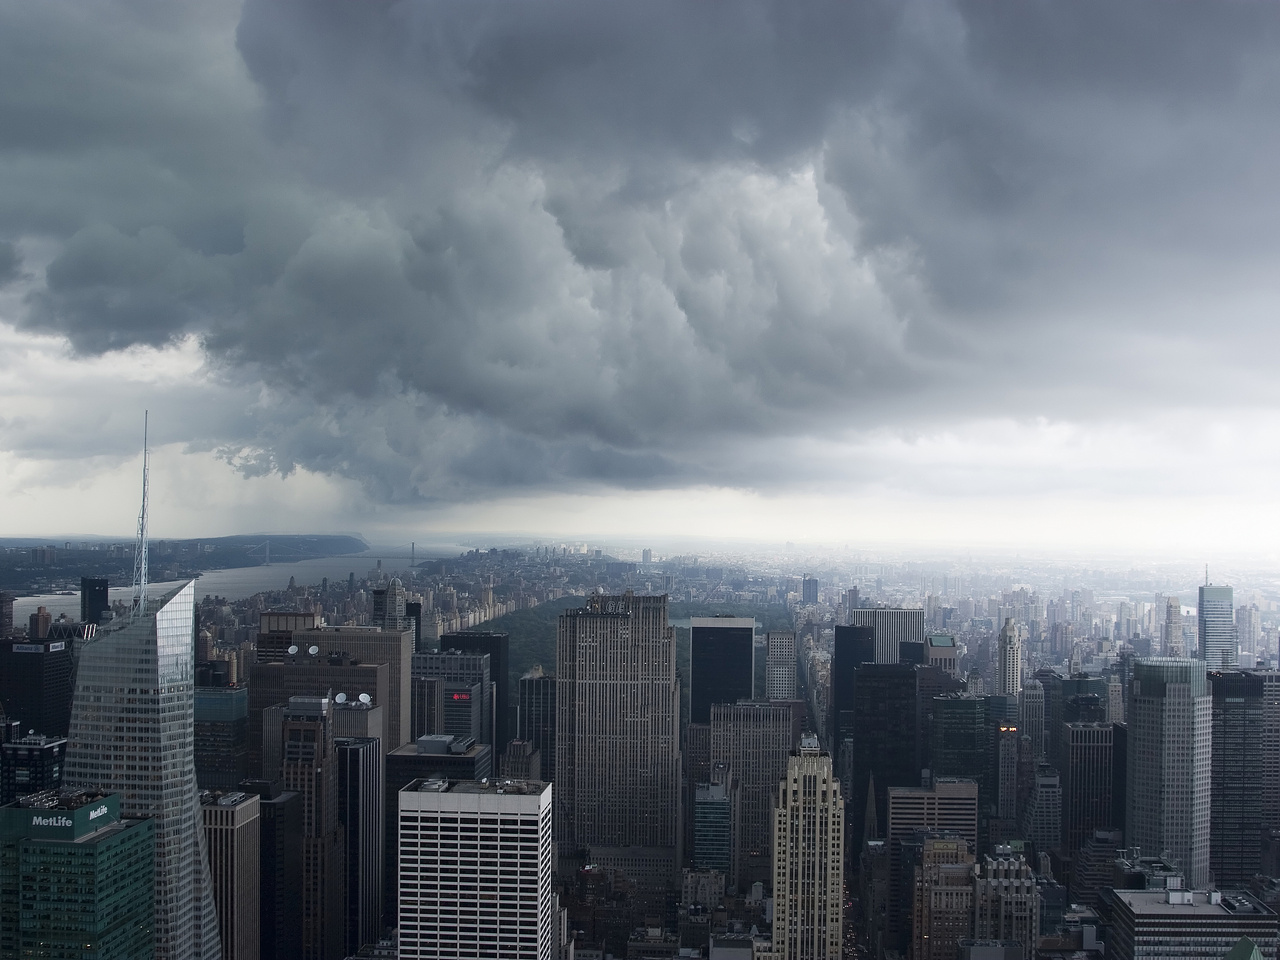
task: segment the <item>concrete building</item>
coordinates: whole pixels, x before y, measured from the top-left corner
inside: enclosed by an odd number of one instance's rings
[[[261,838],[260,797],[256,794],[234,791],[220,794],[205,791],[201,796],[203,826],[209,855],[214,902],[217,913],[224,960],[259,960],[261,932],[260,915],[261,886],[260,880]]]
[[[844,845],[844,798],[829,755],[820,751],[816,737],[802,739],[800,749],[788,759],[786,777],[777,785],[774,837],[774,916],[772,956],[775,960],[837,960],[842,956]]]
[[[1062,770],[1062,851],[1072,857],[1095,831],[1120,826],[1113,822],[1113,724],[1096,723],[1064,723],[1061,728],[1063,765]]]
[[[33,734],[0,744],[0,804],[12,802],[28,794],[58,789],[62,783],[67,745],[66,739]]]
[[[770,631],[766,638],[766,698],[770,700],[795,700],[797,696],[797,663],[794,631]]]
[[[563,611],[559,618],[557,640],[557,687],[556,774],[562,788],[556,794],[556,835],[561,857],[574,857],[591,848],[636,848],[637,862],[647,865],[646,876],[635,877],[639,886],[653,889],[678,887],[682,836],[680,722],[680,691],[676,671],[674,630],[667,621],[667,596],[637,596],[629,592],[621,596],[590,595],[582,608]]]
[[[1212,699],[1209,692],[1204,661],[1172,658],[1139,659],[1134,665],[1129,698],[1126,843],[1144,850],[1165,852],[1180,865],[1191,887],[1204,888],[1209,884],[1209,856]]]
[[[1251,895],[1241,890],[1205,891],[1185,889],[1178,885],[1169,888],[1140,890],[1118,889],[1106,892],[1104,899],[1111,918],[1106,954],[1109,960],[1136,960],[1140,958],[1167,958],[1174,954],[1181,960],[1220,960],[1244,937],[1250,938],[1264,958],[1275,959],[1277,948],[1277,915]]]
[[[1023,837],[1034,844],[1038,851],[1055,851],[1061,847],[1062,820],[1062,793],[1059,772],[1043,764],[1037,769],[1033,787],[1020,824]]]
[[[904,840],[917,831],[922,830],[953,834],[966,840],[972,849],[977,849],[978,837],[978,790],[975,781],[953,778],[936,778],[931,789],[917,788],[891,788],[888,792],[888,819],[887,836],[889,840]]]
[[[973,935],[974,856],[966,841],[948,837],[927,837],[922,846],[920,863],[914,870],[912,902],[911,951],[912,960],[955,960],[958,954],[958,942]]]
[[[438,678],[443,682],[442,691],[444,727],[441,733],[473,738],[478,742],[497,747],[494,741],[494,692],[489,653],[467,652],[452,648],[443,649],[439,652],[414,654],[412,662],[413,677]]]
[[[539,752],[542,766],[542,781],[555,782],[556,726],[556,680],[554,676],[546,674],[541,665],[537,665],[521,676],[519,684],[519,702],[517,714],[517,738],[533,744]]]
[[[1019,706],[1019,726],[1024,734],[1031,738],[1035,760],[1043,760],[1046,754],[1044,737],[1045,733],[1045,695],[1043,685],[1036,678],[1023,682]]]
[[[942,634],[932,634],[925,638],[925,664],[943,669],[949,676],[956,677],[958,670],[958,649],[954,636]]]
[[[512,728],[512,716],[513,706],[510,685],[509,634],[497,632],[467,631],[442,635],[439,649],[456,649],[466,654],[488,654],[490,661],[490,675],[492,684],[493,722],[492,740],[483,742],[491,742],[499,753],[514,735]]]
[[[501,957],[516,960],[553,960],[553,902],[552,785],[527,781],[476,782],[430,779],[414,781],[398,792],[398,876],[399,956],[404,960],[432,960],[436,958]]]
[[[260,893],[259,923],[260,927],[259,960],[291,960],[302,938],[302,798],[296,791],[283,791],[278,781],[246,780],[242,786],[244,790],[258,794],[260,817],[260,856],[258,870]]]
[[[1021,641],[1018,629],[1011,617],[1007,617],[1001,629],[998,640],[997,680],[995,693],[999,695],[1016,696],[1020,693],[1022,685],[1021,666],[1022,662]]]
[[[848,611],[848,625],[870,627],[873,631],[876,663],[899,663],[899,642],[924,642],[924,611],[920,609],[876,608],[856,608]]]
[[[1031,960],[1035,957],[1040,928],[1040,894],[1034,873],[1021,855],[1015,855],[1008,846],[997,846],[993,855],[986,856],[974,869],[974,939],[1012,941],[1021,945],[1016,960]]]
[[[80,651],[63,783],[119,793],[122,817],[152,818],[155,828],[155,957],[160,960],[219,960],[221,950],[210,881],[195,769],[194,730],[194,580],[147,604],[144,611],[99,631]]]

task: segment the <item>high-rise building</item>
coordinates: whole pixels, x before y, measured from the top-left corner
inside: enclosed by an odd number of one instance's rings
[[[775,960],[837,960],[842,956],[844,847],[844,801],[839,780],[835,778],[830,756],[820,750],[816,736],[802,739],[800,748],[788,761],[786,776],[778,785],[775,808],[774,849],[774,918],[772,956]]]
[[[778,783],[785,776],[788,760],[800,742],[800,717],[796,702],[778,701],[712,705],[708,771],[721,767],[730,771],[738,786],[738,861],[731,875],[736,877],[739,890],[755,882],[769,882],[772,873],[773,803]]]
[[[519,702],[517,732],[519,739],[532,743],[540,753],[544,781],[554,782],[556,778],[555,762],[556,746],[556,680],[554,676],[546,674],[540,664],[536,665],[521,677],[519,685]]]
[[[1035,678],[1023,683],[1019,706],[1019,726],[1024,734],[1031,738],[1034,757],[1038,760],[1044,758],[1045,754],[1044,734],[1045,730],[1045,697],[1043,685]]]
[[[29,794],[59,789],[62,784],[67,743],[65,738],[48,737],[38,734],[33,734],[0,744],[0,804],[7,804]]]
[[[1141,849],[1166,852],[1182,869],[1190,886],[1203,890],[1209,883],[1209,842],[1212,704],[1203,661],[1180,658],[1152,658],[1135,661],[1130,687],[1128,718],[1128,750],[1126,843]]]
[[[1261,836],[1265,813],[1261,803],[1260,772],[1264,770],[1266,739],[1258,735],[1264,728],[1264,684],[1262,675],[1232,671],[1209,673],[1212,702],[1212,735],[1210,793],[1210,869],[1215,883],[1221,886],[1245,886],[1261,869]]]
[[[14,633],[13,611],[14,605],[14,595],[6,591],[0,591],[0,640],[12,637]]]
[[[935,778],[932,788],[891,788],[888,792],[888,805],[889,809],[887,837],[890,841],[901,841],[920,830],[954,834],[966,840],[972,849],[976,849],[978,837],[978,789],[975,781],[952,778]]]
[[[490,742],[499,753],[514,735],[511,726],[512,703],[510,685],[510,675],[509,634],[498,632],[467,631],[445,634],[440,640],[440,650],[455,649],[470,654],[488,654],[490,659],[490,677],[494,687],[491,697],[493,707],[493,728]]]
[[[1021,829],[1024,838],[1034,844],[1037,851],[1055,851],[1061,847],[1062,810],[1062,793],[1059,773],[1051,767],[1040,765],[1036,772],[1033,786],[1021,820]]]
[[[437,653],[414,654],[411,671],[415,677],[437,677],[442,680],[444,728],[441,732],[456,736],[470,737],[495,747],[494,740],[493,690],[490,657],[488,653],[465,652],[452,648],[443,648]]]
[[[379,739],[372,737],[336,737],[334,743],[338,767],[338,817],[343,830],[346,874],[346,891],[344,935],[344,956],[355,955],[363,946],[376,944],[382,931],[385,840],[384,829],[384,800],[385,762]]]
[[[967,693],[950,693],[934,698],[930,733],[932,773],[935,777],[956,777],[972,779],[978,784],[982,805],[994,802],[995,786],[991,776],[991,755],[986,704],[983,698]]]
[[[67,960],[150,960],[154,955],[154,820],[122,818],[119,796],[92,793],[58,794],[49,791],[0,808],[0,957],[61,957]]]
[[[1022,687],[1021,664],[1021,641],[1018,630],[1012,617],[1007,617],[1000,631],[998,642],[997,681],[996,695],[1016,696],[1020,693]]]
[[[834,751],[853,732],[852,702],[856,671],[863,663],[876,662],[875,634],[873,626],[857,626],[837,625],[834,630],[832,657],[829,676],[830,687],[828,705],[827,741]],[[884,662],[897,663],[896,658]]]
[[[1195,891],[1176,885],[1166,889],[1117,889],[1104,892],[1111,921],[1106,946],[1107,960],[1136,960],[1142,958],[1168,958],[1173,952],[1170,947],[1176,944],[1176,956],[1188,960],[1209,960],[1252,956],[1249,949],[1237,954],[1235,949],[1245,937],[1258,949],[1258,957],[1273,958],[1277,951],[1277,916],[1271,909],[1247,892],[1239,890]]]
[[[1235,612],[1235,623],[1237,640],[1242,648],[1252,653],[1259,652],[1260,642],[1262,638],[1260,612],[1257,603],[1238,606]]]
[[[1113,725],[1109,723],[1085,722],[1081,723],[1064,723],[1061,728],[1063,765],[1062,770],[1062,850],[1072,857],[1096,830],[1105,830],[1120,825],[1113,823]]]
[[[1239,664],[1239,650],[1234,621],[1234,606],[1233,587],[1227,586],[1204,585],[1199,587],[1198,624],[1199,658],[1204,660],[1208,669],[1222,670],[1236,668]]]
[[[23,732],[32,731],[50,736],[63,737],[68,734],[72,700],[73,666],[72,643],[65,640],[43,640],[20,639],[0,643],[0,706],[8,720],[21,720]]]
[[[420,736],[444,733],[444,681],[438,677],[419,677],[411,677],[411,737],[415,742]]]
[[[203,825],[209,857],[214,900],[217,913],[224,960],[257,960],[260,956],[260,880],[261,834],[260,797],[256,794],[234,791],[225,793],[206,792],[201,795]]]
[[[1179,597],[1167,597],[1166,602],[1165,619],[1161,629],[1161,637],[1164,656],[1171,658],[1182,658],[1186,656],[1186,650],[1183,633],[1183,621]]]
[[[794,631],[771,631],[767,634],[766,645],[766,697],[770,700],[795,700],[797,696],[797,663]]]
[[[648,848],[643,860],[651,866],[649,876],[636,878],[639,886],[655,887],[677,883],[682,820],[679,733],[679,686],[676,673],[674,631],[667,621],[667,596],[636,596],[629,592],[621,596],[590,595],[582,608],[564,611],[559,618],[557,642],[557,689],[556,774],[562,788],[556,793],[557,839],[561,857],[598,847]]]
[[[1021,855],[1015,855],[1009,846],[997,846],[993,855],[985,856],[974,872],[974,937],[979,940],[1017,942],[1020,950],[1009,960],[1033,960],[1037,955],[1041,908],[1039,888],[1033,871]]]
[[[259,862],[260,906],[259,912],[260,934],[260,960],[291,960],[302,938],[302,796],[295,791],[283,791],[278,781],[249,780],[242,784],[245,790],[255,792],[260,797],[260,858]]]
[[[966,841],[951,837],[929,836],[923,840],[919,864],[914,868],[911,929],[912,935],[911,957],[915,960],[956,960],[958,940],[972,936],[973,923],[974,857]]]
[[[483,782],[431,779],[414,781],[398,792],[398,883],[399,957],[405,960],[432,960],[436,958],[501,957],[516,960],[553,960],[553,900],[552,785],[526,781]]]
[[[882,608],[861,608],[848,611],[849,625],[872,627],[874,639],[875,663],[896,663],[900,661],[899,644],[904,641],[920,643],[924,641],[924,611],[920,609]]]
[[[690,723],[709,724],[712,703],[731,703],[753,699],[753,670],[755,620],[750,618],[722,617],[691,618]]]
[[[694,830],[692,860],[697,870],[718,870],[727,878],[733,878],[736,862],[737,817],[739,791],[729,771],[721,765],[713,772],[711,781],[696,785],[694,800]]]
[[[386,588],[374,588],[370,591],[371,609],[370,621],[375,626],[394,631],[400,631],[413,628],[407,616],[407,595],[402,582],[399,578],[392,578]]]
[[[801,599],[803,604],[817,604],[819,601],[819,581],[815,578],[805,577],[802,582],[802,594]]]
[[[931,634],[925,638],[925,655],[924,660],[927,665],[939,668],[952,677],[956,676],[958,671],[958,652],[955,637],[951,635],[941,634]]]
[[[865,818],[872,801],[877,823],[884,823],[887,816],[887,791],[890,787],[919,785],[922,773],[915,752],[917,709],[916,666],[909,664],[863,663],[855,670],[851,711],[852,724],[846,729],[846,739],[839,743],[840,771],[845,774],[849,839],[859,849],[869,826]],[[874,793],[873,801],[868,800],[869,789]]]
[[[249,690],[245,687],[216,686],[196,686],[194,697],[195,757],[197,780],[201,790],[232,790],[250,774],[248,732]]]
[[[152,819],[155,827],[155,955],[158,960],[217,960],[221,952],[209,876],[194,760],[194,580],[160,598],[147,601],[144,609],[101,630],[81,648],[71,715],[64,783],[120,793],[121,816]]]
[[[326,697],[291,697],[282,717],[282,780],[284,787],[302,796],[302,934],[295,953],[302,960],[340,960],[344,955],[346,889],[344,863],[344,834],[339,817],[339,766],[333,730],[332,702]]]
[[[82,577],[80,595],[80,622],[90,624],[99,625],[101,614],[110,609],[110,603],[108,597],[108,579],[102,578]]]

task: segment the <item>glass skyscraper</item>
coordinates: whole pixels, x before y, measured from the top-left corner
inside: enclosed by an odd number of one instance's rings
[[[1231,669],[1238,667],[1238,645],[1234,620],[1233,588],[1229,586],[1204,585],[1199,588],[1198,625],[1200,656],[1210,670]]]
[[[152,819],[155,829],[155,957],[159,960],[218,960],[221,953],[207,860],[194,759],[194,580],[160,598],[149,600],[143,613],[102,630],[82,647],[72,708],[64,780],[66,784],[119,793],[122,817]]]

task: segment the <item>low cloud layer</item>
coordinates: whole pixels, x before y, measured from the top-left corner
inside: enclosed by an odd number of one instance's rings
[[[1010,435],[1119,437],[1116,448],[1087,451],[1106,465],[1110,492],[1128,494],[1183,457],[1152,441],[1219,418],[1266,422],[1276,408],[1270,378],[1280,335],[1280,242],[1275,157],[1280,150],[1280,9],[1272,5],[864,3],[330,3],[254,0],[178,9],[155,1],[4,5],[0,28],[0,318],[22,334],[65,338],[69,364],[128,364],[131,349],[183,357],[179,381],[155,380],[191,450],[212,451],[249,477],[302,470],[357,481],[373,504],[434,504],[544,491],[702,487],[753,489],[918,486],[945,494],[957,457],[945,451],[999,422]],[[102,410],[144,402],[145,389],[107,388],[72,405],[100,428],[78,438],[11,414],[0,421],[4,445],[15,457],[104,454],[133,442],[132,420]],[[1057,471],[1012,441],[1013,470],[991,465],[985,483],[1041,486]]]

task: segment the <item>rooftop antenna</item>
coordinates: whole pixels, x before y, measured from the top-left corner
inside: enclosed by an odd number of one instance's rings
[[[149,464],[148,439],[149,411],[144,411],[143,477],[142,482],[142,497],[139,515],[133,579],[133,595],[131,617],[139,617],[145,615],[148,580],[148,468]]]
[[[1209,585],[1208,565],[1206,562],[1205,569],[1205,586]]]

